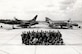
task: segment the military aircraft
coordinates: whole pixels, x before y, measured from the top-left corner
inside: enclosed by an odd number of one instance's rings
[[[82,27],[80,26],[76,23],[71,22],[71,19],[70,19],[66,21],[53,21],[47,17],[46,16],[46,20],[45,20],[49,25],[49,27],[54,28],[67,29],[71,29],[69,28],[73,29],[73,26],[80,28]]]
[[[12,25],[13,25],[12,29],[13,28],[14,29],[14,25],[17,25],[17,27],[28,28],[29,28],[33,25],[38,24],[38,22],[36,20],[38,15],[37,15],[31,20],[20,20],[15,17],[13,18],[16,20],[2,20],[1,18],[0,23],[2,23]]]

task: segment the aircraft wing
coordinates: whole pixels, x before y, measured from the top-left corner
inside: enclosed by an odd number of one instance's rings
[[[38,22],[27,22],[25,23],[19,24],[18,27],[26,28],[30,27],[29,28],[33,25],[38,24]]]

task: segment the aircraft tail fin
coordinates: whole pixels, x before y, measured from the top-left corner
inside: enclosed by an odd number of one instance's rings
[[[32,20],[36,21],[37,17],[39,16],[37,14]]]
[[[48,23],[51,23],[53,21],[47,17],[46,16],[46,20],[44,20]]]
[[[13,18],[17,21],[20,21],[15,17]]]

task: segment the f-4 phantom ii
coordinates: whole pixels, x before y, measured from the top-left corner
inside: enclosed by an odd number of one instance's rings
[[[38,24],[38,22],[36,20],[38,15],[37,15],[31,20],[20,20],[15,17],[13,18],[16,20],[2,20],[1,18],[0,23],[2,23],[12,25],[17,25],[17,27],[28,28],[29,26],[29,28],[33,25]],[[14,26],[13,27],[14,29]]]
[[[49,25],[49,27],[54,28],[67,29],[73,29],[73,26],[80,28],[82,27],[80,26],[76,23],[71,22],[70,19],[66,21],[53,21],[47,17],[46,16],[46,21]]]

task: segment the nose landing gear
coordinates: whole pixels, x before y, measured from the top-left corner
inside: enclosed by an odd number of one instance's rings
[[[3,28],[2,24],[0,27]]]
[[[81,28],[81,26],[77,27],[80,28]]]

